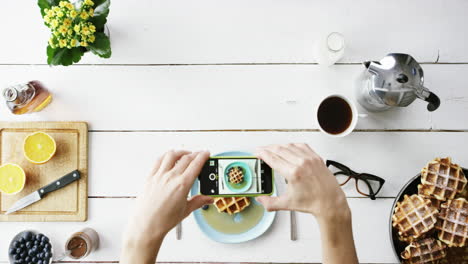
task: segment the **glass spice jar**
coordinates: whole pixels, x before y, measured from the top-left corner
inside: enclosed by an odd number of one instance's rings
[[[18,115],[35,112],[39,112],[48,105],[49,105],[52,100],[52,94],[38,81],[30,81],[30,82],[22,84],[10,86],[3,90],[3,96],[6,101],[7,106],[13,114],[17,114]]]

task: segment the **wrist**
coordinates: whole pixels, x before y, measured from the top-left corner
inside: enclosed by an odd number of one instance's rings
[[[120,263],[127,264],[134,263],[151,264],[155,263],[156,258],[160,247],[164,238],[164,235],[150,236],[140,236],[132,234],[128,234],[130,235],[125,235],[124,240],[122,254],[121,258]]]
[[[349,207],[345,195],[339,198],[327,208],[323,209],[322,210],[321,214],[316,216],[317,220],[320,225],[327,225],[346,224],[351,222],[351,211]]]

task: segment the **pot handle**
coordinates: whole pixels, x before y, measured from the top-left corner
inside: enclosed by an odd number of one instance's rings
[[[424,100],[428,102],[427,110],[431,112],[437,110],[440,105],[440,100],[438,96],[431,92],[429,92],[429,96]]]

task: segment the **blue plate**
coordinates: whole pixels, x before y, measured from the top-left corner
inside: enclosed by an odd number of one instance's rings
[[[196,222],[200,228],[203,233],[211,239],[218,242],[223,243],[240,243],[249,241],[254,239],[260,236],[267,231],[272,224],[276,216],[276,212],[267,212],[265,209],[263,216],[257,224],[246,232],[238,234],[230,234],[222,233],[216,230],[209,225],[205,220],[201,212],[202,208],[192,212]],[[225,152],[215,156],[252,156],[252,153],[238,152]],[[199,183],[197,179],[191,189],[191,196],[199,194]],[[278,196],[275,185],[272,196]],[[258,204],[253,197],[250,202]]]
[[[242,162],[233,162],[227,166],[224,172],[224,181],[229,189],[233,192],[239,193],[243,193],[247,191],[252,185],[252,173],[250,167],[246,163]],[[243,182],[236,184],[229,182],[229,174],[228,176],[229,170],[234,167],[241,167],[244,172],[244,178]]]

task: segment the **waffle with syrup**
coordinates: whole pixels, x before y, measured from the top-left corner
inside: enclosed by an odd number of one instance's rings
[[[228,174],[229,178],[229,182],[234,184],[238,184],[243,182],[244,178],[244,173],[241,167],[236,166],[229,169]]]
[[[439,263],[441,259],[445,258],[447,253],[446,250],[446,246],[440,241],[433,238],[426,238],[421,240],[415,241],[410,243],[401,254],[402,259],[404,259],[403,264],[432,264]]]
[[[219,213],[224,212],[229,214],[230,215],[241,212],[242,211],[250,205],[250,201],[248,197],[216,197],[218,198],[214,198],[214,203]]]
[[[410,239],[416,239],[421,237],[426,234],[434,228],[437,221],[438,210],[432,204],[430,200],[426,199],[419,195],[415,194],[410,196],[405,195],[403,201],[397,202],[392,218],[392,226],[397,229],[400,237],[404,237]]]
[[[437,158],[427,164],[421,171],[421,183],[418,187],[418,193],[425,196],[430,196],[442,201],[449,199],[454,199],[456,195],[464,190],[467,183],[467,179],[464,174],[462,168],[458,165],[452,162],[451,157],[445,158]]]
[[[449,200],[441,205],[441,211],[439,215],[439,220],[436,225],[436,229],[438,230],[438,238],[445,243],[450,247],[463,247],[468,245],[468,201],[463,198],[457,198],[459,199]]]

